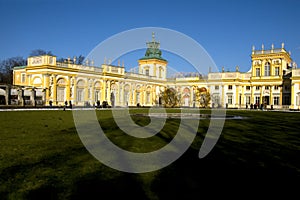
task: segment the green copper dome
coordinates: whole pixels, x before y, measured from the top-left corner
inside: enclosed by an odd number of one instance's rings
[[[162,53],[160,49],[159,50],[160,46],[160,43],[156,41],[155,40],[155,36],[153,32],[152,35],[152,41],[150,42],[145,43],[147,44],[147,49],[144,57],[139,60],[152,59],[159,59],[165,61],[166,61],[165,59],[161,57]]]

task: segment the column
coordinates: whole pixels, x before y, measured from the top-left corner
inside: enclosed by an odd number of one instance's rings
[[[279,101],[279,105],[282,109],[282,105],[283,101],[282,102],[283,98],[282,95],[283,97],[282,92],[282,87],[284,86],[280,87],[280,96]]]
[[[127,96],[128,94],[128,102],[126,98],[125,100],[126,101],[125,104],[127,104],[127,106],[131,105],[132,101],[131,97],[132,99],[132,87],[130,83],[129,88]]]
[[[67,80],[66,89],[66,101],[69,102],[70,100],[70,94],[71,92],[70,91],[71,87],[70,89],[71,82],[71,78],[73,77],[69,76]]]
[[[88,101],[89,97],[89,89],[90,91],[89,84],[89,79],[86,79],[86,83],[84,87],[84,104]]]
[[[36,97],[35,93],[35,90],[34,87],[31,91],[31,96],[32,106],[36,106],[35,95]]]
[[[295,104],[294,100],[295,102],[294,89],[294,83],[292,83],[291,86],[291,107],[289,108],[294,109],[295,108]]]
[[[119,103],[120,101],[120,106],[123,106],[124,104],[124,84],[122,81],[119,85],[119,101],[120,99]]]
[[[118,82],[114,83],[116,84],[115,97],[115,106],[118,106],[120,103],[119,104],[120,100],[119,96],[120,94],[120,83]]]
[[[140,100],[141,100],[140,104],[141,106],[145,104],[145,87],[146,86],[142,85],[140,95],[141,95]]]
[[[74,78],[73,93],[73,104],[76,104],[77,102],[77,81],[75,77]]]
[[[75,99],[74,97],[76,92],[75,79],[75,77],[70,76],[70,100],[72,103],[72,105]]]
[[[57,87],[56,76],[58,75],[53,75],[53,102],[56,106],[57,104]]]
[[[225,90],[224,85],[221,85],[222,89],[221,103],[221,106],[224,107],[225,107],[225,96],[224,92]]]
[[[150,92],[150,102],[148,102],[152,105],[156,104],[155,103],[154,101],[153,103],[153,99],[155,102],[155,97],[154,93],[155,95],[155,90],[153,90],[153,86],[152,85]]]
[[[47,105],[49,101],[50,96],[50,92],[49,89],[50,91],[49,85],[50,87],[50,75],[48,74],[44,74],[44,83],[45,93],[44,91],[45,95],[44,100],[44,105]]]
[[[90,91],[90,95],[89,100],[91,105],[95,105],[96,101],[95,100],[95,86],[94,88],[95,84],[94,86],[94,81],[95,80],[91,79],[89,85]]]
[[[135,103],[136,99],[136,94],[135,87],[133,84],[132,89],[132,97],[131,101],[132,105],[136,105],[136,101]]]
[[[254,91],[254,87],[256,86],[250,86],[251,91],[250,104],[253,104],[254,106],[255,102]]]
[[[156,101],[155,103],[156,99],[156,94],[155,96],[156,93],[155,86],[152,86],[150,96],[150,101],[151,105],[156,105]]]
[[[241,106],[245,106],[246,102],[244,92],[245,94],[245,87],[247,86],[243,85],[245,86],[240,86],[242,87],[241,98]],[[248,104],[248,106],[249,106],[249,105]]]
[[[106,90],[106,80],[103,80],[102,84],[101,85],[101,103],[104,101],[106,101],[106,95],[107,97]]]
[[[111,82],[108,80],[106,84],[107,87],[106,92],[106,96],[107,94],[106,99],[109,105],[110,104],[111,104],[110,100],[111,102],[110,95],[111,97],[110,84]]]
[[[264,86],[260,86],[260,104],[264,103],[263,102],[262,96],[263,98],[262,94],[263,96],[262,91],[262,87]],[[258,105],[259,107],[261,106],[259,105]]]
[[[270,106],[273,105],[273,93],[272,95],[273,90],[273,86],[271,85],[269,90],[270,92],[269,98],[269,102]]]
[[[47,89],[43,89],[43,94],[42,101],[43,101],[42,105],[45,106],[46,104],[46,100],[47,96],[46,98]]]
[[[235,103],[236,107],[239,107],[239,85],[236,85],[236,89],[235,94],[236,92],[235,98],[236,102]]]

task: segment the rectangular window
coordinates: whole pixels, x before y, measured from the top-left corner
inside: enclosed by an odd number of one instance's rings
[[[148,76],[149,76],[149,69],[146,69],[145,71],[145,75]]]
[[[275,74],[273,75],[277,76],[281,75],[279,73],[279,67],[275,67]]]
[[[256,86],[255,88],[256,90],[260,90],[260,86]]]
[[[220,99],[219,95],[215,95],[213,98],[214,103],[219,104],[220,103]]]
[[[250,90],[250,86],[246,86],[246,90]]]
[[[215,87],[215,90],[219,90],[219,86],[217,84]]]
[[[232,90],[232,85],[228,85],[228,89],[231,90]]]
[[[246,104],[250,104],[250,96],[246,96]]]
[[[276,84],[274,87],[274,90],[278,90],[279,88],[278,84],[277,86]]]
[[[23,73],[21,75],[21,83],[25,83],[26,81],[26,75],[27,74]]]
[[[232,95],[228,95],[228,104],[232,104]]]
[[[259,105],[260,103],[260,98],[261,97],[257,96],[255,98],[255,104]]]
[[[256,76],[259,77],[260,75],[260,68],[256,68]]]
[[[274,97],[273,102],[274,105],[279,105],[279,97],[277,96],[278,97]]]
[[[265,89],[268,90],[269,90],[269,86],[265,86]]]
[[[270,76],[270,65],[265,65],[265,71],[264,75],[266,76]]]

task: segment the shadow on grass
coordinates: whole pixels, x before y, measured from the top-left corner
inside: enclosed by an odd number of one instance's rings
[[[227,111],[229,115],[248,116],[246,120],[226,120],[222,134],[213,150],[203,159],[198,158],[199,150],[208,127],[209,121],[201,121],[195,141],[182,157],[167,167],[155,172],[140,174],[130,174],[117,171],[103,165],[90,155],[82,144],[76,133],[70,113],[59,113],[58,118],[56,112],[9,113],[3,116],[1,137],[0,190],[0,199],[143,199],[198,199],[218,197],[230,197],[259,199],[260,197],[289,199],[298,194],[298,188],[300,177],[300,163],[299,159],[300,147],[299,123],[300,115],[296,113]],[[171,119],[163,131],[147,141],[133,138],[120,132],[108,113],[101,112],[103,119],[101,126],[107,132],[109,137],[119,146],[132,151],[145,152],[160,148],[170,141],[174,135],[179,122]],[[137,124],[144,125],[148,123],[148,119],[137,118]],[[18,117],[23,119],[17,125],[13,119]],[[32,121],[36,122],[35,127],[31,127]],[[21,132],[28,127],[28,132]],[[6,122],[7,118],[11,119]]]
[[[161,199],[201,199],[205,197],[213,198],[236,197],[243,199],[246,197],[251,197],[255,199],[265,196],[269,198],[282,196],[289,197],[298,193],[297,184],[294,184],[299,181],[299,173],[295,170],[277,165],[267,166],[260,166],[255,163],[251,163],[240,161],[234,157],[222,153],[220,149],[216,148],[206,157],[202,159],[197,159],[198,151],[189,149],[184,156],[183,156],[167,168],[161,170],[159,177],[152,183],[152,191]],[[237,157],[241,155],[236,154]]]
[[[43,199],[44,200],[50,200],[59,199],[58,195],[59,191],[58,190],[55,186],[51,185],[44,185],[34,190],[28,191],[28,194],[26,195],[26,199],[37,200]]]
[[[134,175],[130,174],[123,173],[123,175],[119,177],[113,179],[107,180],[103,180],[100,176],[96,176],[93,174],[86,175],[75,182],[74,186],[74,190],[72,191],[72,195],[70,199],[99,199],[120,199],[120,197],[123,199],[147,199],[140,185],[134,180]]]

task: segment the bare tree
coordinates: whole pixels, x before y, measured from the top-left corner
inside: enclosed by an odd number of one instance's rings
[[[40,49],[35,49],[34,51],[33,49],[29,55],[30,56],[36,56],[45,55],[49,55],[53,56],[53,55],[51,51],[47,51]]]
[[[22,57],[13,57],[4,60],[0,62],[0,82],[3,83],[8,84],[12,84],[13,80],[13,75],[12,71],[14,67],[19,66],[23,66],[27,65],[27,60]]]

